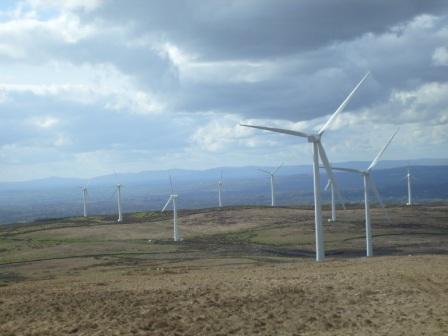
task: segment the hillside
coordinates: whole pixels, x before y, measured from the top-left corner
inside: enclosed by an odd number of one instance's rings
[[[309,208],[228,207],[223,209],[187,210],[180,213],[180,229],[184,241],[177,243],[172,242],[171,213],[161,214],[152,212],[128,214],[123,224],[116,224],[113,217],[97,216],[85,220],[79,217],[26,224],[3,225],[0,230],[0,335],[224,335],[273,334],[296,335],[353,335],[368,334],[445,335],[448,331],[448,256],[448,204],[433,204],[413,207],[389,207],[391,222],[386,221],[382,210],[373,208],[374,251],[377,257],[366,259],[364,255],[363,210],[357,206],[338,212],[339,220],[336,224],[325,223],[327,261],[320,263],[314,262],[314,241],[313,210]]]

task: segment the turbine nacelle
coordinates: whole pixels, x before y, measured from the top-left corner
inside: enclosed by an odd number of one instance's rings
[[[319,134],[312,134],[307,137],[308,142],[311,143],[315,143],[320,141],[321,139],[321,135]]]

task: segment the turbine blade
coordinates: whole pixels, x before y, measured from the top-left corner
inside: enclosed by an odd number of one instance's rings
[[[240,124],[240,126],[249,127],[258,129],[265,130],[273,132],[286,134],[290,135],[303,137],[307,138],[310,136],[309,135],[303,132],[291,130],[277,128],[273,128],[261,126],[249,125],[244,124]]]
[[[171,194],[174,194],[174,186],[172,177],[171,175],[169,176],[170,182],[170,188]]]
[[[336,167],[332,167],[332,170],[335,171],[341,171],[346,172],[357,173],[362,174],[362,171],[360,170],[355,169],[351,168]],[[322,168],[324,168],[323,166]]]
[[[274,175],[275,175],[275,174],[283,165],[283,163],[281,163],[278,167],[273,170],[271,174]]]
[[[375,183],[374,182],[373,178],[369,175],[368,174],[369,184],[374,194],[380,205],[383,209],[385,213],[386,219],[387,217],[388,222],[392,222],[391,221],[388,211],[383,202],[380,195]]]
[[[400,129],[398,128],[392,135],[380,151],[374,159],[370,165],[367,169],[367,171],[369,171],[373,169],[377,164],[378,163],[380,158],[391,142]]]
[[[326,191],[327,191],[331,184],[331,180],[329,178],[327,182],[327,183],[324,189]]]
[[[119,184],[119,180],[117,172],[114,170],[113,171],[114,178],[116,183],[114,184],[118,185]]]
[[[162,208],[161,212],[164,212],[169,204],[172,200],[172,196],[170,196],[167,201],[163,208]]]
[[[318,132],[319,135],[322,135],[329,126],[340,112],[344,109],[351,99],[352,97],[369,75],[368,71],[366,74],[361,80],[355,87],[347,97],[341,104],[338,108],[330,117],[327,121]]]
[[[335,192],[343,208],[345,209],[345,203],[338,186],[334,175],[328,159],[324,149],[320,141],[318,141],[319,155],[324,165],[327,175],[331,181],[332,184]]]
[[[263,169],[257,168],[255,169],[261,172],[265,173],[269,175],[270,175],[272,174],[268,171]]]

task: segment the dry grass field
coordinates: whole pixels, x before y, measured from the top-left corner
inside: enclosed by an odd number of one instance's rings
[[[390,223],[380,209],[372,209],[375,257],[364,258],[363,208],[353,208],[338,212],[338,221],[333,224],[325,222],[326,261],[319,263],[314,262],[314,233],[313,210],[303,208],[283,208],[239,207],[180,212],[180,231],[184,240],[178,243],[172,242],[171,214],[149,213],[128,214],[123,224],[114,223],[113,217],[72,218],[37,222],[33,224],[0,226],[0,335],[224,335],[448,335],[448,204],[435,204],[411,207],[389,207]]]

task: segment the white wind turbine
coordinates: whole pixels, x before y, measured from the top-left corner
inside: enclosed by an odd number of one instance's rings
[[[223,175],[221,170],[220,179],[218,182],[218,204],[221,209],[223,206],[222,199],[222,195],[223,179]]]
[[[280,169],[283,164],[282,164],[278,166],[278,167],[271,171],[266,170],[262,169],[256,169],[270,176],[271,194],[271,206],[274,207],[276,206],[275,191],[275,173]]]
[[[331,218],[328,219],[329,222],[335,222],[336,220],[336,212],[335,195],[335,191],[330,179],[329,179],[324,189],[326,192],[330,187],[331,199]]]
[[[365,217],[366,244],[366,254],[368,257],[373,256],[372,238],[372,234],[370,217],[369,194],[369,188],[371,188],[381,207],[385,209],[385,206],[383,202],[376,186],[373,179],[370,174],[372,170],[377,164],[380,158],[393,139],[399,130],[397,129],[392,135],[374,159],[366,170],[360,170],[351,168],[347,168],[333,167],[333,170],[355,173],[359,174],[363,176],[364,190]]]
[[[172,203],[173,211],[173,240],[176,242],[181,240],[178,230],[177,223],[177,212],[176,201],[178,197],[178,195],[174,193],[173,183],[171,177],[170,175],[170,179],[171,193],[165,205],[160,212],[164,212],[167,207],[170,203],[171,202]]]
[[[324,240],[322,226],[321,201],[320,189],[319,156],[324,166],[328,176],[332,182],[339,199],[342,200],[340,193],[326,154],[321,142],[321,137],[336,117],[346,106],[354,94],[369,75],[369,73],[367,73],[356,86],[338,108],[316,134],[310,134],[299,131],[284,129],[266,127],[250,125],[240,124],[242,126],[250,127],[285,134],[306,138],[308,142],[313,144],[313,169],[314,191],[315,224],[316,261],[320,261],[324,259],[325,255]]]
[[[411,182],[412,178],[409,167],[407,170],[406,180],[407,179],[408,197],[408,203],[407,201],[406,205],[409,206],[413,205],[412,198],[412,193]]]
[[[122,185],[120,184],[118,184],[116,185],[117,199],[118,217],[117,222],[119,222],[119,223],[123,221],[122,212],[121,197],[121,193]]]
[[[80,187],[82,193],[83,209],[83,217],[87,217],[88,216],[87,211],[88,192],[88,187],[90,183],[90,181],[89,179],[85,185]]]
[[[87,189],[87,185],[83,187],[81,187],[83,202],[83,217],[87,217],[87,200],[88,194]]]
[[[122,203],[121,205],[122,197],[121,193],[122,189],[123,185],[122,186],[119,182],[119,179],[117,174],[115,170],[114,173],[114,174],[116,182],[117,182],[116,187],[117,202],[118,216],[117,222],[120,223],[123,221],[122,208]]]

